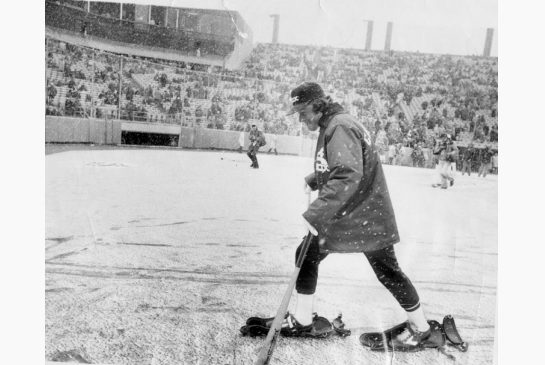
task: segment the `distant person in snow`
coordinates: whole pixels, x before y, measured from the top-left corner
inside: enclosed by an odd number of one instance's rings
[[[243,131],[241,131],[239,135],[239,137],[238,141],[239,145],[238,152],[241,154],[244,148],[245,138],[245,132]]]
[[[250,159],[253,163],[249,166],[258,170],[259,164],[257,158],[257,153],[260,147],[265,146],[266,142],[265,138],[262,132],[258,130],[257,125],[253,124],[250,131],[249,135],[250,143],[247,154]]]
[[[471,174],[471,170],[472,166],[475,156],[475,149],[473,143],[474,142],[470,142],[467,147],[463,153],[462,158],[462,176],[466,173],[467,173],[469,177]]]
[[[489,172],[490,172],[491,166],[492,157],[494,153],[493,152],[487,144],[484,149],[481,151],[480,156],[480,164],[478,173],[478,177],[481,177],[481,175],[484,179]]]
[[[455,164],[458,157],[458,149],[451,136],[452,135],[446,134],[436,141],[433,153],[438,157],[438,163],[437,170],[440,181],[432,185],[434,187],[440,187],[446,190],[449,186],[453,186],[455,180],[453,176],[454,171],[453,166]]]
[[[389,164],[394,166],[397,153],[396,145],[394,144],[390,144],[388,148],[388,154]]]
[[[271,153],[271,151],[274,151],[275,155],[278,155],[277,148],[277,136],[278,135],[274,134],[271,136],[268,153]]]

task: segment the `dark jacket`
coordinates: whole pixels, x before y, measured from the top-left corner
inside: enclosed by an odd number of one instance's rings
[[[455,143],[451,141],[447,143],[446,152],[446,161],[451,162],[456,162],[458,159],[458,149]]]
[[[266,144],[266,140],[264,135],[261,131],[257,130],[251,130],[249,134],[249,138],[250,142],[258,148],[263,146]],[[255,144],[252,143],[255,142]]]
[[[474,158],[475,154],[475,149],[472,147],[467,147],[463,155],[463,161],[471,162]]]
[[[360,122],[348,114],[346,114],[338,104],[333,113],[324,116],[320,121],[320,130],[316,149],[314,173],[306,177],[307,184],[314,190],[319,189],[318,197],[302,216],[318,231],[321,249],[330,252],[357,252],[378,250],[400,241],[394,213],[379,157],[369,133]]]
[[[491,163],[491,160],[494,153],[490,150],[490,149],[486,148],[481,152],[480,158],[480,162],[483,164],[487,164]]]

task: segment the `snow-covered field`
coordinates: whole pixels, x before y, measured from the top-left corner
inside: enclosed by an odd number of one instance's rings
[[[46,360],[120,364],[252,364],[264,339],[241,337],[238,330],[251,315],[274,315],[294,267],[294,251],[304,234],[300,216],[306,205],[302,178],[312,170],[312,159],[290,156],[259,155],[261,170],[250,169],[248,157],[239,153],[141,149],[70,151],[46,156],[46,345]],[[458,175],[453,189],[444,190],[431,188],[433,170],[384,166],[402,240],[396,247],[400,264],[416,286],[429,319],[441,320],[445,314],[453,314],[462,336],[471,346],[466,354],[447,347],[446,351],[456,357],[456,364],[491,364],[493,360],[496,298],[498,177],[489,175],[485,179]],[[325,340],[279,339],[271,364],[453,364],[452,360],[435,350],[412,354],[388,354],[371,352],[359,345],[358,336],[363,332],[387,328],[404,320],[404,313],[377,280],[362,254],[330,255],[321,265],[315,311],[331,320],[341,311],[352,336],[346,338],[332,337]]]

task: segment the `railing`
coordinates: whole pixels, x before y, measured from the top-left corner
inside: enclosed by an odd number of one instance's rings
[[[214,34],[188,31],[106,17],[84,11],[80,9],[59,4],[48,0],[45,5],[45,16],[46,26],[75,32],[85,36],[91,36],[121,42],[161,48],[187,52],[195,52],[199,47],[202,55],[207,54],[225,56],[233,51],[233,35],[218,35]]]

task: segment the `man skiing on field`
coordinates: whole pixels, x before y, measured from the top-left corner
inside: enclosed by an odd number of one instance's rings
[[[331,253],[350,253],[361,252],[369,262],[378,279],[390,292],[407,314],[409,324],[402,333],[392,338],[388,345],[395,350],[410,351],[417,348],[430,337],[431,330],[423,311],[417,291],[398,264],[393,245],[400,241],[393,209],[378,153],[373,144],[369,133],[358,120],[345,112],[340,104],[333,102],[317,83],[305,82],[291,91],[291,99],[293,106],[289,114],[298,113],[300,122],[305,123],[310,131],[319,131],[316,149],[314,172],[304,179],[310,189],[319,191],[317,198],[303,215],[305,224],[314,236],[302,265],[296,284],[297,298],[295,313],[287,319],[297,331],[311,331],[313,320],[313,302],[318,276],[319,263]]]

